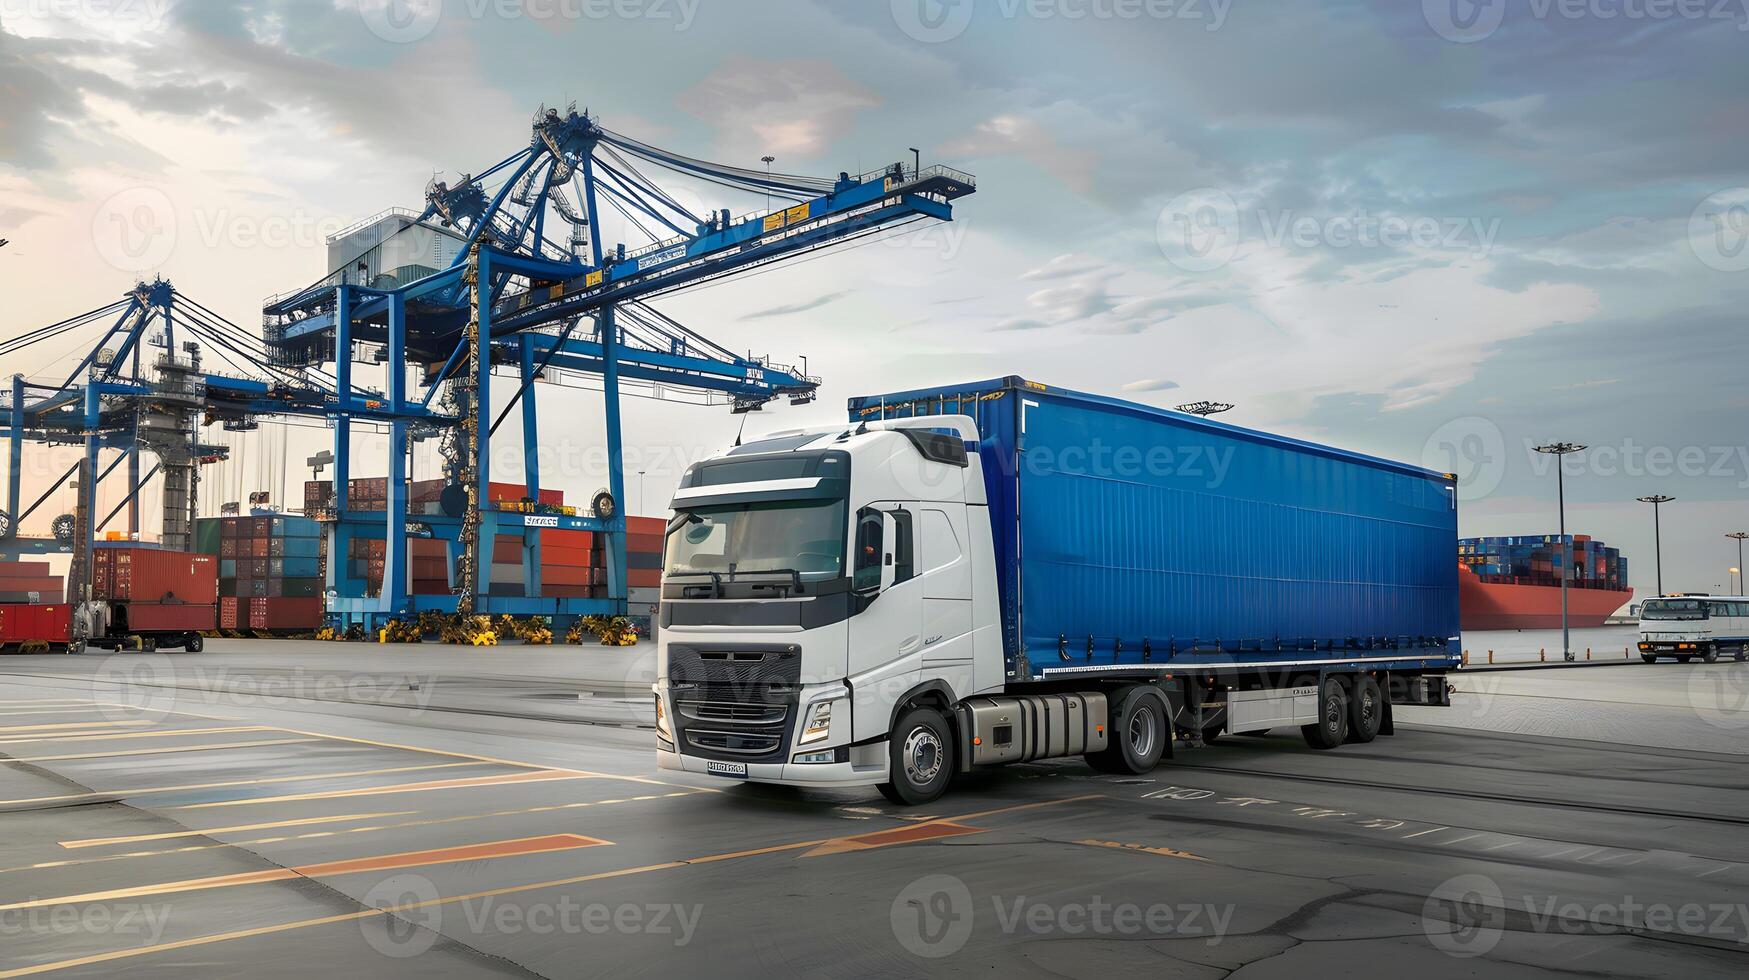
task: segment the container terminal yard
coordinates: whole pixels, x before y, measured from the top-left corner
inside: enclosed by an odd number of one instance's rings
[[[1235,385],[1223,359],[1184,344],[1184,366],[1061,363],[1064,385],[1017,341],[942,353],[895,323],[841,358],[737,350],[763,323],[940,285],[899,283],[916,258],[874,248],[969,225],[995,242],[1016,219],[1011,154],[1075,189],[1112,176],[1013,115],[934,141],[840,126],[842,108],[879,105],[824,62],[792,62],[753,81],[716,78],[679,102],[733,119],[740,143],[653,121],[632,98],[539,105],[507,147],[469,139],[469,171],[431,175],[417,207],[364,207],[320,237],[320,268],[275,257],[276,293],[238,310],[212,268],[166,261],[39,321],[0,316],[0,436],[6,451],[0,546],[0,977],[1114,976],[1726,977],[1749,971],[1749,610],[1739,532],[1707,530],[1744,501],[1689,500],[1700,483],[1613,473],[1560,430],[1511,446],[1490,418],[1525,409],[1444,381],[1368,409],[1321,378],[1270,374],[1271,397],[1178,402],[1196,369]],[[1086,292],[1126,281],[1061,252],[1003,275],[1029,283],[1025,303],[1093,320],[1149,308]],[[1209,243],[1167,246],[1224,214],[1205,189],[1159,211],[1158,252],[1198,287],[1256,270],[1257,253],[1206,265]],[[671,474],[655,473],[627,445],[652,419],[713,434]],[[1431,399],[1451,410],[1417,458],[1370,429]],[[391,48],[444,28],[361,4],[354,15]],[[775,84],[808,105],[747,126],[718,97],[757,98]],[[892,4],[901,35],[953,54],[952,25]],[[1613,386],[1576,368],[1542,371],[1517,397]],[[1488,41],[1431,4],[1423,18],[1442,46]],[[599,471],[551,453],[586,430],[601,434]],[[854,164],[802,173],[827,131]],[[1650,530],[1648,547],[1610,515],[1624,501]],[[1119,351],[1122,328],[1088,331],[1078,346]],[[990,329],[1015,339],[1055,325],[1023,317]],[[1015,255],[940,262],[944,280]],[[809,303],[784,291],[812,282],[849,284]],[[1492,497],[1518,454],[1533,476]],[[1725,230],[1749,202],[1710,203]],[[1174,312],[1221,301],[1177,291]]]

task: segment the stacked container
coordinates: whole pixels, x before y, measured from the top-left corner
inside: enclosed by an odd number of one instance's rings
[[[219,584],[219,627],[225,629],[302,630],[319,628],[323,622],[322,596],[325,579],[325,538],[321,524],[311,519],[293,515],[218,518]],[[201,541],[206,533],[197,524],[196,539]]]
[[[65,597],[65,587],[63,578],[51,574],[49,562],[44,561],[0,561],[0,603],[19,604],[61,603]]]
[[[1618,591],[1627,589],[1628,571],[1626,558],[1619,551],[1588,535],[1567,535],[1573,564],[1569,572],[1566,568],[1562,537],[1558,535],[1496,536],[1460,539],[1459,544],[1459,561],[1467,566],[1485,583],[1496,584],[1558,586],[1564,576],[1570,587]]]

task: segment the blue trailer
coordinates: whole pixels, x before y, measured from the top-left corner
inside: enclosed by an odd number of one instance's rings
[[[995,542],[1005,652],[1015,679],[1045,680],[1122,668],[1364,665],[1386,670],[1454,668],[1460,659],[1456,495],[1453,475],[1131,402],[1062,389],[1012,376],[978,383],[852,398],[851,422],[965,414],[974,420]]]
[[[1294,727],[1319,750],[1392,734],[1392,704],[1448,705],[1446,672],[1460,663],[1455,493],[1452,476],[1174,412],[1010,378],[852,399],[848,425],[768,434],[691,466],[676,493],[664,564],[655,692],[658,764],[669,769],[804,786],[879,785],[888,798],[912,805],[939,797],[954,772],[1077,754],[1102,772],[1146,773],[1179,744]]]

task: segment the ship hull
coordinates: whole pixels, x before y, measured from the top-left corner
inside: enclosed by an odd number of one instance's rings
[[[1559,585],[1529,585],[1483,582],[1466,567],[1460,565],[1460,616],[1462,628],[1468,630],[1557,629],[1561,626],[1561,590]],[[1568,588],[1568,622],[1571,628],[1602,627],[1608,618],[1632,598],[1633,589]]]

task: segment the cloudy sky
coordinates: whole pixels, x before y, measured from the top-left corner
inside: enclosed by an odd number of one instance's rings
[[[838,417],[848,395],[1009,374],[1166,405],[1207,397],[1238,403],[1231,420],[1461,473],[1465,534],[1552,532],[1555,474],[1528,446],[1560,438],[1595,447],[1568,464],[1569,526],[1626,548],[1641,592],[1652,589],[1650,509],[1632,498],[1659,491],[1680,498],[1665,509],[1666,588],[1713,588],[1736,558],[1723,533],[1749,523],[1749,14],[1744,1],[1525,0],[1283,4],[1224,0],[922,0],[738,3],[721,0],[0,0],[0,336],[107,304],[138,277],[158,275],[240,324],[257,324],[261,300],[324,273],[324,235],[387,206],[416,207],[431,176],[481,170],[525,145],[534,108],[576,100],[610,128],[689,155],[814,175],[864,171],[921,153],[978,176],[953,221],[679,296],[659,306],[727,347],[807,363],[827,380],[819,405],[756,415],[749,431]],[[723,409],[629,401],[632,509],[657,510],[685,458],[726,443],[738,425]],[[238,460],[209,480],[208,501],[302,477],[295,461],[321,444],[320,431],[240,440]],[[578,391],[543,392],[545,417],[565,419],[563,489],[586,494],[602,482],[589,457],[596,400]],[[3,370],[47,373],[74,350],[33,350]],[[744,212],[760,200],[699,200]]]

